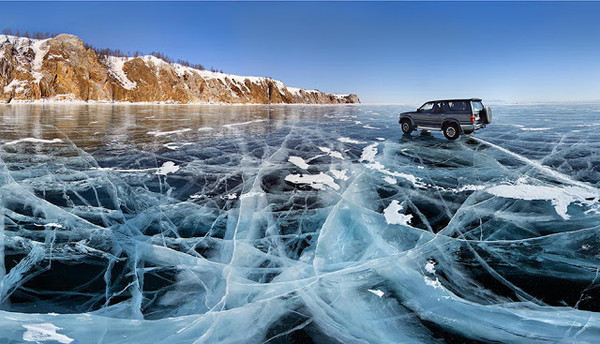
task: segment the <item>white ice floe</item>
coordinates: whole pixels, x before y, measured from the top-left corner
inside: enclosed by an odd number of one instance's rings
[[[19,143],[25,142],[30,143],[60,143],[64,142],[62,140],[57,138],[50,140],[34,138],[24,138],[16,140],[5,143],[5,145],[13,145]]]
[[[157,137],[183,133],[193,130],[189,128],[185,128],[183,129],[176,130],[170,131],[148,131],[147,134],[152,135]]]
[[[340,137],[342,138],[338,138],[337,140],[344,143],[359,144],[365,144],[366,142],[361,141],[353,139],[346,137]]]
[[[159,168],[157,169],[156,174],[159,175],[166,175],[170,173],[174,173],[180,169],[180,167],[176,165],[173,161],[167,161]]]
[[[316,175],[302,174],[291,174],[285,177],[286,181],[296,184],[306,184],[313,188],[323,190],[321,189],[325,189],[325,185],[329,186],[335,190],[340,190],[340,185],[336,184],[333,178],[322,172]]]
[[[57,331],[63,329],[51,323],[42,323],[38,324],[26,324],[22,325],[26,330],[23,334],[22,340],[29,342],[34,342],[38,343],[40,342],[49,341],[58,342],[64,344],[71,343],[75,340],[65,335],[57,333]]]
[[[400,203],[396,200],[392,200],[388,207],[384,209],[383,213],[387,223],[392,224],[409,225],[412,218],[411,214],[406,215],[406,214],[401,213],[405,209],[404,203]]]
[[[305,170],[309,168],[309,166],[306,162],[302,157],[294,156],[290,156],[288,159],[288,161],[300,168]]]

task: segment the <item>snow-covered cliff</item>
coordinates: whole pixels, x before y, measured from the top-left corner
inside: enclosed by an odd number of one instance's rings
[[[93,50],[85,47],[82,41],[74,35],[61,34],[53,38],[40,40],[12,36],[0,35],[0,102],[8,102],[24,100],[59,100],[193,103],[296,103],[321,104],[360,103],[358,98],[355,94],[344,95],[328,94],[315,90],[306,90],[285,86],[282,82],[268,78],[239,76],[196,69],[175,63],[169,63],[154,56],[130,57],[100,56]]]

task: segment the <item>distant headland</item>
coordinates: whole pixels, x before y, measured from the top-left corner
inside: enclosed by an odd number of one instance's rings
[[[307,90],[286,86],[282,82],[265,77],[240,76],[204,70],[202,66],[171,62],[168,58],[151,55],[139,56],[115,56],[88,46],[75,35],[61,34],[51,38],[39,39],[0,34],[0,103],[39,101],[135,102],[189,103],[262,104],[336,104],[361,103],[356,94],[329,94],[316,90]]]

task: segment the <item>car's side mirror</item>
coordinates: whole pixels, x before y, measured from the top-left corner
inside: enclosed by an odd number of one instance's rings
[[[417,109],[416,112],[418,112],[418,113],[422,111],[421,109]]]

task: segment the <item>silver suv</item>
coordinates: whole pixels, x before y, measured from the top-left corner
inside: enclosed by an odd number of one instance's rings
[[[455,140],[462,134],[470,134],[477,130],[484,128],[491,123],[492,117],[492,110],[488,107],[484,107],[480,99],[476,98],[469,99],[451,99],[430,101],[424,104],[414,112],[410,112],[400,113],[399,122],[404,133],[409,134],[415,130],[441,130],[446,138],[450,140]]]

